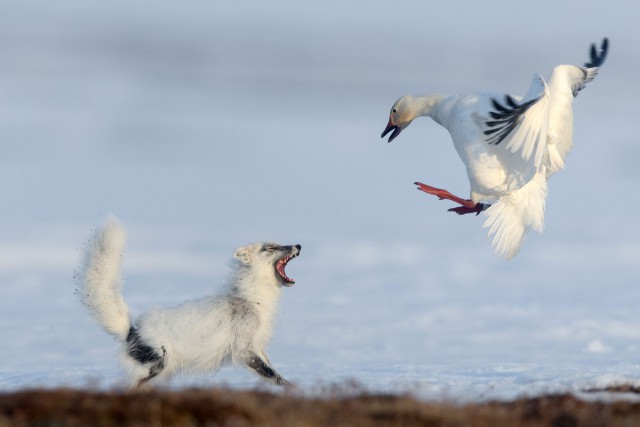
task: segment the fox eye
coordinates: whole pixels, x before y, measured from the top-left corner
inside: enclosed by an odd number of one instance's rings
[[[275,246],[271,245],[267,246],[264,246],[262,249],[262,251],[270,251],[270,252],[275,250],[276,248]]]

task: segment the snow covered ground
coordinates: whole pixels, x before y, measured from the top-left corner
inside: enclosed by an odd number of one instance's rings
[[[73,276],[84,242],[109,211],[115,213],[130,231],[125,264],[125,295],[134,313],[214,291],[225,279],[233,248],[262,238],[303,245],[302,255],[287,267],[298,284],[284,291],[278,325],[269,353],[278,371],[305,389],[352,381],[375,391],[413,391],[426,398],[483,399],[599,387],[620,382],[640,383],[640,228],[637,224],[640,142],[636,129],[638,65],[635,2],[594,3],[580,10],[554,4],[552,16],[542,4],[531,10],[496,0],[469,7],[405,2],[400,11],[363,2],[329,2],[315,8],[288,1],[269,6],[247,3],[222,6],[193,1],[173,5],[159,2],[59,3],[29,1],[0,5],[0,200],[0,391],[40,386],[114,386],[120,382],[113,341],[92,322],[74,294]],[[585,62],[589,43],[610,37],[611,53],[599,76],[575,101],[575,145],[566,170],[551,179],[544,235],[531,234],[517,258],[507,263],[494,257],[479,218],[447,214],[448,204],[418,193],[410,183],[419,180],[465,195],[466,176],[444,130],[426,120],[418,121],[391,145],[380,139],[392,101],[404,93],[436,91],[450,93],[484,90],[524,93],[535,71],[547,76],[554,64]],[[215,376],[177,379],[175,386],[226,384],[244,388],[262,383],[245,370],[227,368]]]

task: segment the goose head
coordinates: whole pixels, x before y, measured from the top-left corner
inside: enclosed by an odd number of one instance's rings
[[[388,140],[389,143],[398,136],[419,114],[419,110],[413,97],[409,95],[405,95],[397,100],[392,107],[390,113],[388,123],[381,136],[383,139],[389,132],[393,131]]]

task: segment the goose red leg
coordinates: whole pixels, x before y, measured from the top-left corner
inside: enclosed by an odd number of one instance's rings
[[[477,215],[488,207],[482,203],[476,203],[468,199],[463,199],[452,194],[446,190],[433,187],[427,185],[419,182],[414,182],[418,189],[428,194],[436,195],[440,200],[447,199],[462,205],[458,207],[448,209],[448,211],[457,213],[459,215],[474,213]]]

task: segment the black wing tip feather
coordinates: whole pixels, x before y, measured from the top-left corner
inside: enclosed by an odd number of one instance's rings
[[[494,145],[498,145],[513,131],[520,121],[522,116],[538,99],[533,99],[520,104],[510,95],[505,95],[505,105],[501,104],[496,98],[491,98],[492,105],[495,111],[490,111],[489,114],[494,121],[486,121],[485,125],[489,128],[483,132],[487,137],[487,143]]]
[[[510,113],[510,110],[505,107],[501,104],[500,104],[498,100],[494,98],[491,99],[493,108],[497,110],[498,112],[503,113]]]
[[[595,43],[592,44],[590,50],[590,61],[583,65],[587,68],[593,68],[602,66],[605,61],[608,52],[609,46],[609,40],[606,36],[602,41],[599,53]]]

